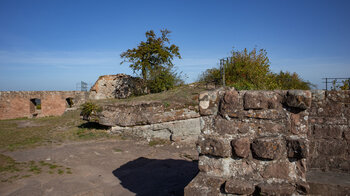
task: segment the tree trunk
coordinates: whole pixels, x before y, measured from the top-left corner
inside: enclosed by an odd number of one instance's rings
[[[145,81],[147,81],[147,74],[146,69],[144,66],[142,69],[142,76]]]

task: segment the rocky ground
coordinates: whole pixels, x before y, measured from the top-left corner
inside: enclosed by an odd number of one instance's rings
[[[23,166],[21,171],[13,171],[6,174],[9,178],[3,179],[0,183],[0,195],[28,195],[32,196],[39,195],[110,195],[183,195],[184,188],[198,172],[197,165],[195,161],[197,152],[193,147],[178,146],[177,144],[158,145],[140,141],[115,139],[107,139],[109,140],[97,141],[68,142],[58,145],[45,146],[29,149],[3,152],[3,154],[12,158],[17,162],[26,163],[37,163],[36,170],[30,171],[32,167],[24,168]],[[11,178],[11,175],[20,177]],[[45,164],[49,166],[45,170]]]

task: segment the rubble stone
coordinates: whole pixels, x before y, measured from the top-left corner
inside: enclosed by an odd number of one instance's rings
[[[265,183],[263,184],[259,184],[258,186],[260,195],[291,195],[294,193],[295,189],[295,188],[293,185],[285,183],[279,183],[281,184],[276,183],[268,184],[269,183]]]
[[[231,143],[233,148],[234,154],[239,157],[243,158],[247,158],[249,156],[250,152],[250,139],[248,138],[242,138],[234,140]]]
[[[307,141],[304,139],[297,139],[289,138],[291,139],[287,139],[286,144],[287,142],[287,154],[289,158],[298,158],[296,159],[306,158],[308,155],[308,148]]]
[[[245,195],[249,195],[253,193],[255,190],[255,186],[251,183],[247,181],[238,180],[234,179],[229,179],[231,180],[227,180],[225,184],[225,192],[231,194]]]
[[[230,157],[231,155],[231,147],[229,141],[218,137],[213,137],[209,138],[203,137],[198,140],[197,145],[199,146],[200,150],[200,154],[204,154],[209,155],[223,157]]]
[[[252,145],[252,149],[255,156],[262,159],[267,159],[271,160],[279,158],[282,156],[283,148],[283,146],[281,140],[277,138],[265,137],[267,138],[259,138],[253,141]]]
[[[291,107],[298,108],[304,110],[310,107],[312,98],[311,93],[310,91],[294,90],[290,90],[287,92],[286,99],[286,104]]]

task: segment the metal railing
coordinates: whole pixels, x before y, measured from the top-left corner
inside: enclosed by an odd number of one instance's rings
[[[322,80],[325,80],[321,83],[325,83],[325,88],[324,90],[328,91],[328,84],[331,84],[331,90],[335,90],[335,88],[337,88],[336,84],[343,84],[345,80],[346,82],[346,79],[349,84],[350,82],[350,77],[348,78],[322,78]],[[350,84],[349,85],[350,87]]]

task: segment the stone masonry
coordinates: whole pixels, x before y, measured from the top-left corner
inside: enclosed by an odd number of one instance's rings
[[[307,137],[309,125],[309,113],[307,109],[311,106],[312,97],[310,91],[298,91],[294,90],[284,91],[237,91],[233,89],[219,89],[211,92],[205,92],[200,95],[201,133],[197,143],[199,154],[199,173],[185,189],[185,195],[250,195],[254,194],[269,195],[279,195],[306,194],[309,189],[306,179],[306,168],[309,151],[309,141]]]
[[[117,74],[115,75],[108,75],[100,76],[91,89],[90,92],[89,98],[92,99],[114,99],[112,98],[123,99],[129,97],[133,95],[138,95],[147,94],[148,92],[146,87],[144,84],[143,80],[140,78],[134,77],[124,74]]]
[[[106,104],[102,106],[102,111],[96,115],[96,121],[105,126],[111,126],[111,133],[121,133],[133,136],[150,139],[154,138],[163,139],[174,141],[186,141],[192,143],[197,140],[200,130],[200,123],[198,110],[196,107],[190,106],[185,108],[181,107],[168,109],[163,103],[156,101],[147,101],[149,102],[126,103],[116,103]]]
[[[74,109],[78,107],[83,103],[84,103],[88,96],[88,92],[72,91],[9,91],[2,91],[0,94],[0,120],[6,119],[10,119],[26,117],[29,118],[34,117],[55,116],[59,116],[63,114],[66,110],[70,109]],[[35,99],[40,100],[40,107],[37,107],[33,100]]]
[[[316,90],[312,92],[313,101],[311,105],[309,117],[309,133],[308,137],[310,141],[310,156],[308,160],[308,168],[314,170],[350,173],[350,128],[349,130],[350,122],[350,91],[322,91]]]

